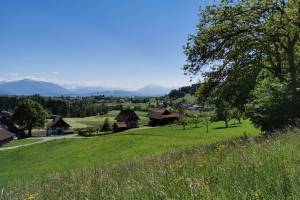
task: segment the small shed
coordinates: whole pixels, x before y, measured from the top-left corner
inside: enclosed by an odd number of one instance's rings
[[[138,128],[139,126],[138,120],[140,120],[140,119],[137,115],[133,110],[122,110],[117,116],[115,119],[116,121],[116,123],[114,123],[114,128],[113,126],[114,132],[117,132],[122,131],[133,128]]]
[[[0,127],[0,147],[5,144],[13,140],[16,135],[13,133],[5,129]]]
[[[178,114],[180,113],[173,112],[165,108],[156,108],[152,110],[151,110],[148,115],[150,120],[149,125],[152,126],[158,126],[170,124],[176,122],[174,121],[178,121],[180,115]]]
[[[58,116],[54,116],[52,120],[47,126],[47,136],[56,135],[61,135],[65,134],[74,133],[70,129],[71,126],[62,118],[64,117]]]

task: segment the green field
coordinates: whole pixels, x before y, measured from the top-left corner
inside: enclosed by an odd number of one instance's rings
[[[38,139],[28,138],[30,139],[26,139],[14,140],[13,141],[2,146],[3,147],[10,147],[22,145],[35,143],[40,141],[43,139]]]
[[[82,128],[86,128],[87,126],[91,126],[98,127],[103,123],[106,118],[108,118],[112,124],[115,120],[116,115],[117,116],[120,111],[113,110],[115,111],[110,111],[109,113],[105,115],[88,117],[82,118],[65,118],[66,121],[71,125],[73,129]],[[136,111],[136,113],[140,118],[140,126],[142,126],[146,125],[148,121],[147,114],[148,113],[144,112]]]
[[[252,126],[248,121],[244,121],[242,125],[235,125],[227,129],[223,128],[224,124],[222,122],[218,123],[213,123],[210,128],[209,133],[206,133],[205,128],[191,128],[187,130],[182,130],[182,127],[176,126],[169,126],[157,128],[149,128],[133,130],[123,133],[85,139],[72,139],[53,141],[34,145],[18,149],[0,152],[0,184],[4,184],[15,179],[24,178],[29,179],[34,176],[45,174],[52,172],[57,172],[96,165],[104,165],[159,155],[173,150],[177,151],[188,148],[193,148],[199,145],[206,145],[232,139],[241,136],[245,133],[254,136],[259,134],[259,131]]]
[[[27,198],[38,199],[256,199],[300,199],[300,177],[299,173],[300,147],[299,130],[297,134],[290,134],[271,139],[261,138],[251,138],[240,140],[233,140],[209,146],[202,146],[180,152],[172,152],[157,157],[136,161],[129,161],[125,163],[106,167],[95,166],[61,173],[54,173],[41,177],[37,177],[32,180],[20,181],[11,186],[4,188],[3,199],[23,199]]]

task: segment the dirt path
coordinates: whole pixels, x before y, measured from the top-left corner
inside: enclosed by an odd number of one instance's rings
[[[34,137],[34,139],[39,139],[42,141],[39,141],[27,144],[20,145],[8,147],[4,147],[0,148],[0,151],[10,150],[13,149],[17,149],[19,148],[33,145],[46,142],[55,140],[66,139],[81,139],[86,137],[77,136],[79,135],[75,134],[72,134],[70,135],[58,136],[42,137]]]
[[[93,137],[85,137],[79,136],[76,134],[71,134],[69,135],[58,136],[40,137],[34,137],[34,139],[39,139],[40,141],[35,142],[27,144],[20,145],[8,147],[0,147],[0,151],[4,151],[9,150],[16,149],[20,148],[37,144],[42,143],[44,143],[50,141],[64,139],[78,139],[91,138],[95,138]],[[154,127],[139,127],[141,128],[132,129],[122,132],[125,133],[130,132],[143,129],[156,128]]]

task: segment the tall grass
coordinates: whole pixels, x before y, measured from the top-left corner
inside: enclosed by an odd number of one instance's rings
[[[29,182],[21,180],[4,188],[0,199],[115,199],[300,199],[300,136],[296,134],[290,134],[276,138],[256,141],[258,139],[239,140],[191,150],[179,153],[169,153],[160,157],[118,165],[111,167],[92,167],[60,174],[53,174],[37,178]]]

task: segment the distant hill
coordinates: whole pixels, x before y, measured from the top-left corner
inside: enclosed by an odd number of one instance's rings
[[[0,82],[0,94],[13,95],[31,95],[38,94],[42,96],[62,96],[60,95],[69,96],[85,96],[96,95],[115,96],[119,97],[144,96],[148,97],[149,96],[160,96],[168,94],[172,88],[167,88],[155,85],[149,85],[134,91],[125,90],[119,89],[115,89],[100,87],[82,87],[74,89],[67,89],[57,84],[52,83],[48,82],[38,81],[27,79],[22,80],[6,82]]]
[[[162,87],[157,85],[148,85],[135,91],[136,94],[138,95],[142,95],[142,96],[146,94],[146,96],[162,96],[169,93],[173,88]]]
[[[0,92],[1,90],[4,94],[13,95],[28,95],[39,94],[45,96],[49,96],[66,95],[70,93],[71,92],[59,85],[47,82],[30,80],[31,79],[24,79],[24,80],[5,82],[0,83]]]
[[[175,99],[182,98],[186,96],[187,95],[195,95],[195,94],[197,90],[200,86],[200,83],[196,83],[198,84],[193,84],[189,86],[185,86],[180,88],[171,90],[169,94],[168,95],[170,98]]]

